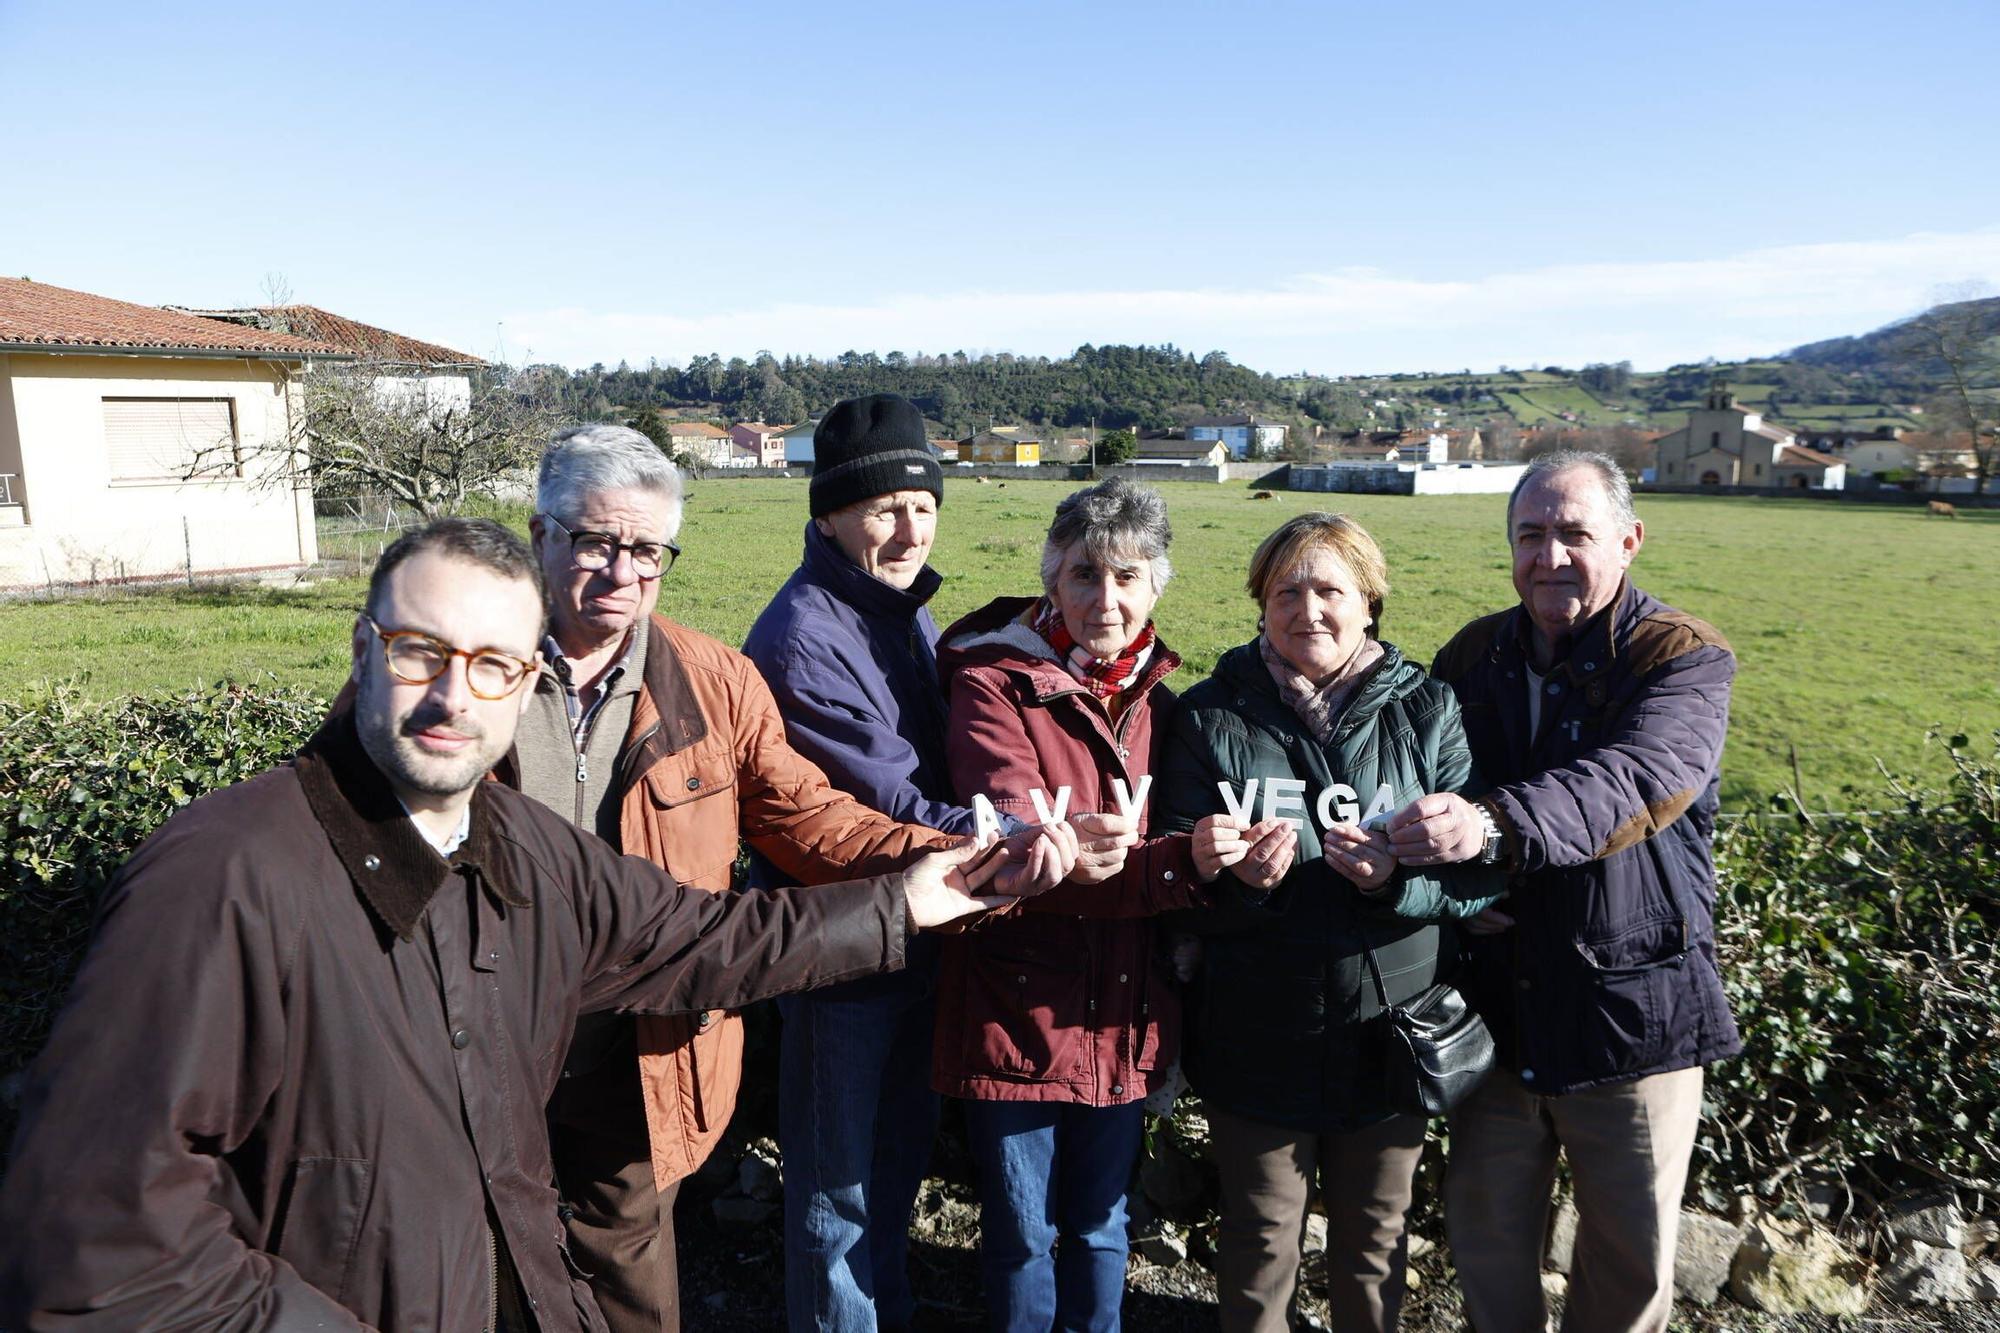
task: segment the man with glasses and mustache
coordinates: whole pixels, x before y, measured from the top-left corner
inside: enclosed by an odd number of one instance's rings
[[[69,1329],[220,1328],[599,1330],[605,1325],[562,1230],[544,1114],[580,1014],[711,1010],[900,966],[907,938],[1039,881],[1034,856],[1064,857],[1045,834],[977,854],[969,840],[868,880],[804,889],[714,895],[687,887],[484,776],[510,749],[531,693],[544,611],[537,560],[516,536],[488,521],[444,519],[400,538],[381,557],[352,635],[351,704],[339,704],[296,760],[182,809],[136,852],[106,892],[95,936],[50,1039],[28,1077],[10,1169],[0,1190],[0,1327]]]
[[[741,838],[804,885],[876,873],[954,837],[890,819],[831,786],[819,768],[792,750],[769,690],[748,658],[657,613],[663,577],[674,565],[683,506],[681,475],[649,439],[628,427],[592,423],[558,433],[543,456],[531,534],[548,592],[549,623],[541,668],[504,778],[583,829],[667,869],[683,886],[727,892]],[[744,1035],[737,1014],[718,1008],[656,1018],[604,1013],[583,1019],[548,1111],[556,1174],[571,1248],[590,1278],[613,1333],[651,1333],[679,1328],[673,1209],[679,1183],[705,1160],[731,1118],[740,1079]],[[1055,883],[1053,845],[1036,863]]]

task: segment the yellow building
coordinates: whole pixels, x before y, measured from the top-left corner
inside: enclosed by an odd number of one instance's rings
[[[977,464],[1031,466],[1040,464],[1044,440],[1026,427],[998,427],[979,433],[960,443],[958,461]]]

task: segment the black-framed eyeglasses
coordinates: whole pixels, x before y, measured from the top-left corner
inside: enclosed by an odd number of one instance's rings
[[[466,678],[469,689],[478,698],[491,701],[510,697],[533,670],[533,661],[489,648],[465,651],[422,631],[385,629],[366,611],[361,614],[382,642],[387,669],[394,678],[406,684],[429,684],[445,673],[454,657],[466,658]]]
[[[622,543],[610,534],[592,531],[573,532],[551,514],[543,513],[542,517],[562,531],[569,540],[572,559],[577,568],[587,571],[598,571],[610,567],[622,551],[629,555],[634,573],[642,580],[658,579],[671,568],[680,554],[680,548],[671,541]]]

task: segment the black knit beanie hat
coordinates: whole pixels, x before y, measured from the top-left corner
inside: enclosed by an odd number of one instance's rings
[[[815,461],[809,489],[810,514],[816,519],[864,499],[901,490],[928,490],[942,505],[942,471],[926,437],[922,415],[910,401],[895,394],[878,394],[840,401],[816,427],[813,438]]]

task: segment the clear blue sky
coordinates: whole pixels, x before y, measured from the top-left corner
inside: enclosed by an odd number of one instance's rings
[[[0,80],[13,129],[0,146],[0,272],[149,303],[252,304],[275,272],[301,301],[475,352],[580,363],[856,349],[1066,351],[1079,342],[1170,342],[1274,371],[1350,372],[1631,358],[1638,365],[1762,352],[1871,327],[1919,308],[1939,283],[2000,282],[2000,117],[1993,98],[2000,4],[1967,3],[1503,4],[890,4],[145,6],[0,0]]]

